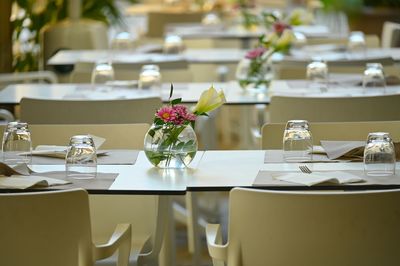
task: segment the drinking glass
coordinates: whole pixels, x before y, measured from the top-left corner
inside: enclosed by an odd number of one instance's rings
[[[323,93],[323,91],[327,91],[328,87],[328,67],[326,62],[321,60],[317,60],[308,64],[306,72],[307,78],[310,82],[310,87],[320,89]]]
[[[122,50],[133,49],[135,46],[135,40],[132,35],[128,32],[120,32],[113,38],[112,43],[111,45],[113,49],[118,50]]]
[[[207,13],[202,19],[202,24],[205,25],[217,25],[221,23],[221,20],[217,14],[213,13]]]
[[[348,40],[348,51],[355,57],[365,57],[366,55],[366,49],[367,49],[365,37],[364,33],[360,31],[354,31],[350,33]]]
[[[184,49],[184,47],[183,42],[181,37],[176,35],[167,35],[164,41],[163,48],[163,52],[167,54],[177,54],[183,51]]]
[[[394,145],[390,137],[389,133],[383,132],[376,132],[372,133],[369,133],[364,151],[364,170],[366,175],[373,176],[383,176],[394,175],[395,173],[396,158]]]
[[[378,63],[367,63],[366,66],[363,77],[363,87],[364,89],[373,88],[381,88],[385,91],[386,86],[386,82],[382,64]]]
[[[286,162],[293,162],[312,161],[312,156],[313,146],[312,135],[309,129],[309,125],[308,121],[304,120],[291,120],[287,122],[283,138],[283,157]]]
[[[139,84],[139,89],[150,89],[155,91],[159,94],[161,95],[161,80],[162,76],[161,75],[159,66],[155,65],[143,65],[139,77],[138,86]]]
[[[32,151],[31,136],[30,132],[28,128],[28,124],[23,122],[9,122],[7,125],[3,135],[2,146],[3,162],[7,164],[16,164],[23,163],[30,164],[32,156],[31,153]]]
[[[91,83],[93,87],[108,88],[110,88],[104,84],[106,84],[106,83],[114,80],[114,70],[111,63],[110,62],[100,61],[95,66],[92,72],[91,79]]]
[[[71,137],[69,145],[66,156],[66,169],[67,177],[78,179],[90,179],[96,177],[97,167],[97,158],[96,149],[92,137],[88,135],[78,135]]]

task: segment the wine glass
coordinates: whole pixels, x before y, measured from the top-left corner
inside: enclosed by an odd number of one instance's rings
[[[22,163],[31,164],[32,154],[31,155],[32,149],[31,135],[27,123],[21,122],[9,122],[6,127],[3,136],[2,144],[3,162],[7,164],[17,164]]]
[[[312,159],[313,144],[311,131],[310,130],[308,121],[304,120],[289,120],[286,125],[283,137],[283,157],[286,162],[296,162],[311,161]]]
[[[77,179],[90,179],[96,177],[97,167],[97,155],[96,150],[93,139],[90,135],[76,135],[71,137],[65,160],[67,177],[71,177]]]
[[[396,158],[394,145],[390,137],[389,133],[383,132],[375,132],[369,134],[367,139],[367,143],[364,150],[364,170],[366,175],[373,176],[383,176],[394,175],[395,173]]]

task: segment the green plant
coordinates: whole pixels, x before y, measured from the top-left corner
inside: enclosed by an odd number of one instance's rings
[[[13,13],[11,20],[13,28],[13,35],[12,37],[14,45],[13,50],[13,70],[18,72],[29,71],[33,71],[38,69],[39,55],[40,51],[39,40],[39,32],[46,24],[53,24],[63,19],[67,18],[68,0],[14,0]],[[115,0],[82,0],[82,17],[91,19],[101,21],[109,25],[118,23],[122,23],[121,19],[121,15],[115,4]]]
[[[322,3],[325,9],[330,10],[340,10],[344,11],[348,13],[357,13],[361,11],[363,7],[391,7],[400,8],[400,0],[320,0]]]

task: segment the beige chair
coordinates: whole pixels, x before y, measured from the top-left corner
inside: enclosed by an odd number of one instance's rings
[[[375,121],[373,122],[328,122],[326,123],[310,122],[310,128],[313,138],[314,145],[320,145],[320,140],[366,140],[369,132],[389,132],[394,141],[400,141],[400,121]],[[282,149],[282,139],[286,123],[273,123],[271,124],[265,124],[262,128],[262,149]]]
[[[131,224],[119,224],[114,232],[107,236],[108,241],[96,246],[92,243],[91,225],[89,211],[88,193],[81,189],[60,191],[27,193],[10,193],[0,194],[0,233],[1,237],[0,246],[1,265],[60,266],[74,266],[93,265],[96,260],[111,256],[117,249],[119,254],[118,266],[127,266],[131,239]]]
[[[385,74],[393,74],[398,72],[398,67],[393,63],[395,63],[392,57],[385,56],[381,58],[369,59],[360,59],[337,61],[328,61],[328,67],[330,73],[357,73],[359,74],[364,72],[367,63],[381,63],[385,70]],[[274,75],[276,79],[306,79],[306,69],[311,60],[302,60],[290,59],[288,58],[281,61],[277,61],[273,63]]]
[[[191,82],[193,79],[193,74],[190,72],[188,64],[186,61],[176,61],[174,62],[161,62],[155,63],[160,67],[160,71],[162,76],[162,81],[166,83],[175,82]],[[132,64],[118,63],[113,63],[113,67],[115,74],[115,80],[138,80],[141,68],[143,63]],[[74,69],[70,75],[69,81],[72,83],[90,83],[92,71],[94,67],[94,63],[81,62],[75,63]]]
[[[154,117],[154,113],[162,105],[161,98],[150,98],[119,100],[52,100],[40,99],[22,98],[20,103],[21,107],[21,120],[30,124],[107,124],[136,123],[151,123]]]
[[[400,24],[392,22],[386,21],[383,26],[381,40],[382,38],[382,48],[400,47]]]
[[[286,122],[292,119],[304,119],[313,122],[335,122],[358,121],[389,121],[400,120],[400,113],[398,109],[400,101],[400,94],[396,95],[373,96],[357,97],[341,97],[337,98],[331,97],[302,97],[280,96],[273,96],[269,105],[270,117],[270,123]]]
[[[200,23],[204,14],[203,12],[176,12],[152,11],[147,14],[147,37],[155,38],[162,38],[165,32],[165,28],[168,24],[177,23],[181,23],[196,22]]]
[[[219,225],[209,224],[207,228],[207,240],[209,252],[214,262],[223,261],[229,266],[238,265],[295,265],[299,266],[320,265],[330,266],[345,265],[357,265],[370,266],[381,265],[394,266],[399,264],[400,255],[398,243],[400,238],[400,204],[400,190],[394,190],[362,192],[285,192],[242,189],[236,188],[230,192],[230,202],[228,240],[226,244],[222,244]]]
[[[131,255],[131,263],[136,263],[139,265],[157,265],[163,237],[164,229],[163,222],[166,218],[167,212],[166,202],[158,196],[111,195],[90,195],[89,199],[93,232],[93,236],[96,242],[104,242],[112,231],[112,225],[117,222],[128,222],[135,225],[132,232],[133,233]],[[41,144],[54,145],[68,145],[70,136],[78,134],[91,134],[105,138],[106,142],[101,147],[105,149],[143,149],[143,139],[149,127],[147,124],[115,124],[93,125],[37,125],[33,124],[29,126],[34,147]],[[112,265],[112,261],[109,260],[100,262],[95,265]],[[4,129],[0,128],[0,133]]]

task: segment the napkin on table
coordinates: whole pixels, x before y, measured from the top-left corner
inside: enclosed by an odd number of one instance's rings
[[[0,188],[23,189],[29,188],[35,186],[46,187],[58,185],[64,185],[72,182],[52,178],[40,176],[38,174],[32,175],[30,174],[35,173],[25,164],[19,164],[13,168],[4,163],[0,163]]]
[[[275,179],[282,181],[304,185],[311,186],[323,183],[328,183],[341,184],[361,182],[365,181],[364,179],[356,175],[345,172],[337,171],[331,172],[314,172],[310,174],[304,173],[291,173],[275,177]]]

